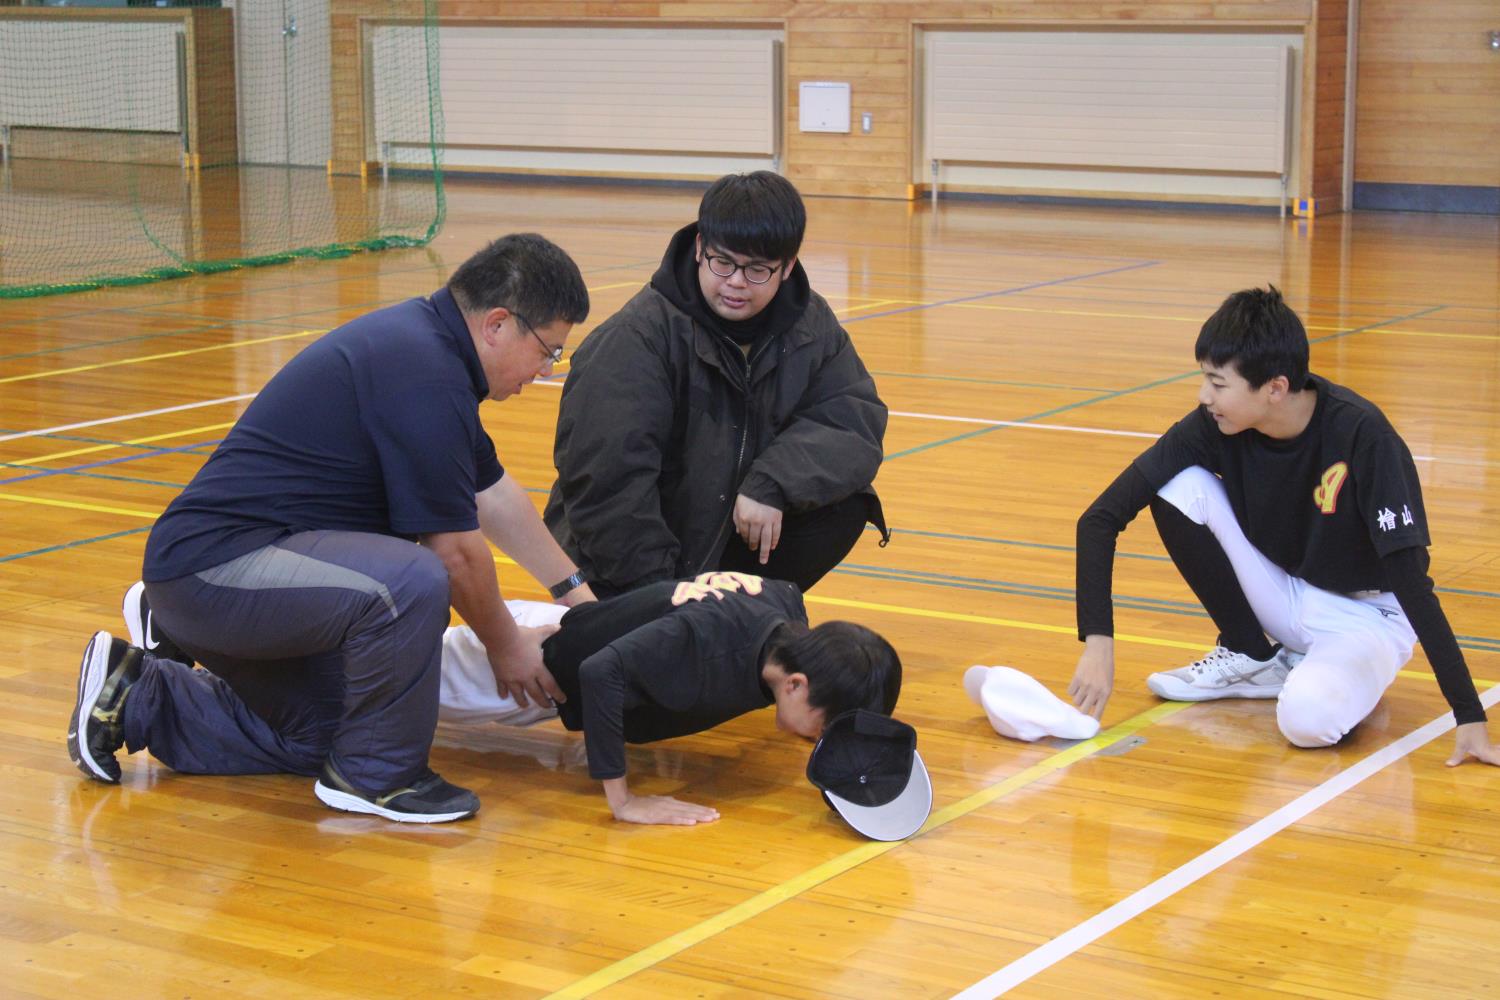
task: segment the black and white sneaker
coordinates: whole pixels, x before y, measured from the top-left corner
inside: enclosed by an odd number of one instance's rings
[[[71,719],[67,740],[69,756],[87,778],[109,783],[118,783],[122,773],[114,755],[124,743],[122,709],[131,686],[140,677],[143,651],[101,630],[93,636],[85,649],[80,667],[77,702]]]
[[[376,815],[397,822],[422,823],[439,823],[467,818],[478,811],[481,802],[473,792],[451,784],[428,768],[409,784],[372,797],[355,790],[330,763],[326,761],[314,789],[317,798],[335,810]]]
[[[131,644],[150,652],[157,657],[178,662],[190,667],[194,665],[193,659],[162,632],[159,624],[155,621],[141,581],[137,581],[127,591],[122,603],[122,610]]]

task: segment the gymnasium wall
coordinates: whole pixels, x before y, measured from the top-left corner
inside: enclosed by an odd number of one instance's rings
[[[807,194],[909,198],[919,193],[913,184],[914,30],[978,24],[1048,27],[1152,26],[1165,25],[1233,29],[1290,28],[1315,37],[1319,0],[1261,0],[1257,2],[1110,2],[1087,0],[882,2],[706,0],[702,2],[599,2],[595,0],[539,0],[530,3],[493,0],[437,0],[438,15],[444,23],[501,21],[514,24],[679,25],[783,23],[785,28],[784,173]],[[361,61],[360,18],[374,16],[378,6],[369,0],[332,0],[334,121],[333,166],[337,172],[357,172],[364,157],[366,128],[358,97],[364,70]],[[798,83],[818,79],[850,82],[855,130],[849,134],[798,132]],[[1313,158],[1304,157],[1292,191],[1304,195],[1314,188]],[[1301,88],[1305,108],[1317,100],[1312,58],[1307,60]],[[1300,139],[1304,149],[1315,144],[1315,116],[1304,115]],[[867,111],[874,116],[870,134],[858,131],[858,115]],[[411,17],[421,14],[421,4],[411,3]]]
[[[1346,117],[1350,3],[1346,0],[1318,0],[1315,25],[1316,35],[1311,58],[1315,92],[1311,128],[1311,175],[1308,191],[1316,199],[1318,210],[1338,210],[1345,206],[1345,185]]]
[[[1354,207],[1500,213],[1500,52],[1489,48],[1488,31],[1500,29],[1500,3],[1495,0],[1359,0],[1355,149]]]

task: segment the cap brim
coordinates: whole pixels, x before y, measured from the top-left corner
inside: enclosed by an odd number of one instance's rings
[[[906,786],[895,799],[881,806],[864,806],[849,801],[831,793],[825,793],[828,800],[850,826],[868,838],[880,841],[902,840],[917,832],[930,814],[932,799],[930,778],[919,753],[913,751],[912,771]]]

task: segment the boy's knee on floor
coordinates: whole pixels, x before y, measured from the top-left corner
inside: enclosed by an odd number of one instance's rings
[[[1341,710],[1347,701],[1346,694],[1335,685],[1305,677],[1295,684],[1290,676],[1277,702],[1277,721],[1279,729],[1287,740],[1294,745],[1303,748],[1327,747],[1336,744],[1347,732],[1340,720]]]

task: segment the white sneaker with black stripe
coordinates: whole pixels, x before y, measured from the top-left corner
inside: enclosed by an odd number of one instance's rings
[[[1200,659],[1184,667],[1148,675],[1147,684],[1151,691],[1166,700],[1191,702],[1230,698],[1269,699],[1279,696],[1289,671],[1302,657],[1283,648],[1266,661],[1258,661],[1245,654],[1233,652],[1222,646],[1218,646]]]

